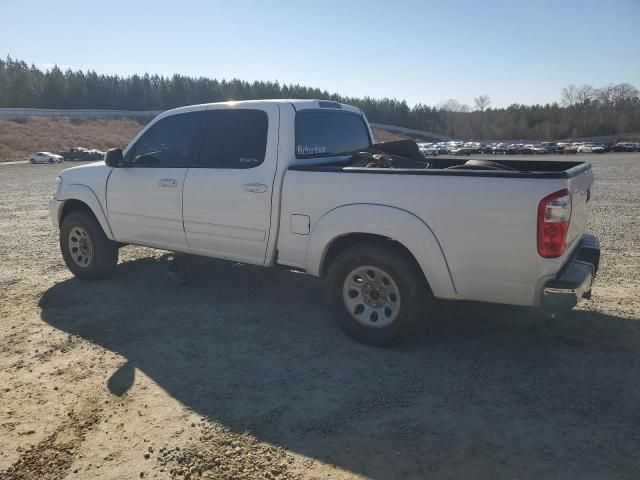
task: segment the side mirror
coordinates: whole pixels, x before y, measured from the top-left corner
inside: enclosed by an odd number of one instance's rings
[[[105,164],[110,167],[115,168],[121,167],[123,162],[123,154],[122,149],[118,148],[114,148],[108,150],[105,155]]]

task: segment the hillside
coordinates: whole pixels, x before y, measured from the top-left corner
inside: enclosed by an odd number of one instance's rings
[[[29,154],[39,151],[49,151],[55,153],[77,146],[105,150],[116,147],[123,147],[136,135],[143,125],[134,120],[120,119],[95,119],[73,120],[66,118],[34,118],[18,122],[14,121],[0,120],[0,162],[26,160]],[[407,138],[397,134],[374,128],[374,136],[378,142],[383,142]]]
[[[32,118],[22,122],[0,120],[0,162],[24,160],[32,153],[39,151],[49,151],[54,153],[77,146],[104,150],[115,147],[121,147],[127,144],[137,133],[142,128],[141,124],[133,120],[124,119],[94,120],[73,120],[66,118]]]

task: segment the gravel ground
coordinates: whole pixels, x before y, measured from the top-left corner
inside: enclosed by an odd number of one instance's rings
[[[0,446],[0,479],[115,478],[186,478],[287,479],[300,478],[451,479],[468,478],[533,479],[640,478],[640,209],[640,154],[609,154],[584,156],[594,163],[596,182],[590,230],[600,236],[604,255],[592,300],[564,317],[549,316],[532,309],[457,302],[440,304],[434,325],[409,343],[392,350],[369,349],[346,338],[333,324],[322,299],[320,282],[302,274],[234,265],[204,259],[184,258],[190,283],[182,288],[167,280],[164,252],[137,247],[123,247],[118,272],[105,282],[83,283],[73,279],[64,266],[47,219],[46,203],[53,189],[53,178],[64,166],[0,165]]]

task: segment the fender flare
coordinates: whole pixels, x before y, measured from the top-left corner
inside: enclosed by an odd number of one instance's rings
[[[335,208],[322,216],[314,226],[307,245],[306,260],[306,271],[312,275],[319,276],[328,250],[333,241],[342,236],[355,233],[374,234],[392,239],[400,243],[411,252],[424,274],[435,296],[439,298],[455,298],[458,294],[444,252],[433,231],[424,221],[412,213],[399,208],[376,204],[350,204]]]
[[[90,209],[102,228],[105,234],[110,240],[114,239],[113,234],[102,206],[95,193],[89,186],[78,184],[63,185],[63,189],[56,195],[56,201],[65,202],[68,200],[77,200],[86,204]],[[62,210],[60,207],[58,214],[58,223],[59,223]]]

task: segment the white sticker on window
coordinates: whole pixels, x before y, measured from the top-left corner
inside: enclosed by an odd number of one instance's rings
[[[316,145],[314,146],[298,145],[296,148],[297,155],[310,155],[327,154],[327,146],[320,146]]]

